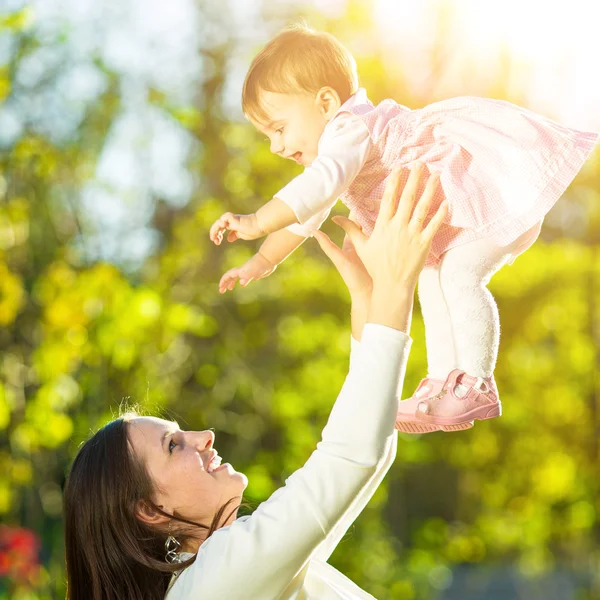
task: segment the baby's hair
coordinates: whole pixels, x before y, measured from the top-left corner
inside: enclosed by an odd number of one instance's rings
[[[262,49],[254,59],[245,78],[242,94],[242,107],[245,114],[256,121],[263,122],[268,120],[267,112],[261,104],[261,91],[289,94],[305,92],[311,93],[327,86],[333,88],[338,94],[342,103],[358,90],[358,79],[355,60],[349,51],[331,34],[314,30],[303,24],[296,24],[283,30]]]

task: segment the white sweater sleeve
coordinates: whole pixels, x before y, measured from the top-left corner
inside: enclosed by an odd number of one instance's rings
[[[397,407],[396,392],[398,377],[405,367],[411,341],[407,335],[380,325],[368,324],[364,328],[362,344],[315,451],[304,465],[287,480],[285,486],[276,492],[251,515],[215,532],[199,549],[196,562],[181,573],[168,595],[168,600],[191,600],[196,598],[269,600],[279,597],[340,522],[354,506],[357,496],[363,505],[377,488],[372,484],[381,471],[381,465],[393,459],[396,439],[394,425]],[[369,495],[362,493],[368,487]]]
[[[341,113],[328,123],[319,141],[317,158],[299,175],[278,192],[275,196],[286,203],[294,212],[300,224],[304,225],[314,216],[318,214],[322,215],[326,212],[319,225],[322,223],[342,192],[348,188],[367,160],[371,145],[370,132],[363,121],[351,113]]]
[[[286,227],[287,230],[297,235],[304,237],[311,237],[314,231],[319,229],[331,212],[331,206],[317,213],[305,221],[303,224],[295,223]]]
[[[356,497],[351,506],[328,535],[326,539],[320,546],[312,558],[326,562],[351,526],[371,499],[393,463],[396,455],[397,439],[397,433],[391,437],[388,449],[383,459],[378,465],[376,473],[369,482]],[[350,370],[354,369],[359,359],[360,342],[351,337]],[[402,368],[398,375],[398,381],[397,400],[401,396],[406,369]]]

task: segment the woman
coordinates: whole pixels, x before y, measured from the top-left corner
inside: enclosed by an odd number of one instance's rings
[[[415,286],[434,235],[445,215],[445,205],[425,227],[424,221],[438,182],[431,177],[419,202],[414,202],[421,174],[414,169],[398,203],[400,176],[398,172],[390,177],[373,234],[368,240],[351,220],[337,217],[351,243],[339,250],[323,233],[316,234],[319,244],[338,268],[352,295],[352,336],[363,341],[353,344],[350,371],[316,449],[307,462],[286,481],[286,485],[261,504],[251,516],[235,518],[248,479],[228,464],[220,464],[212,431],[184,432],[174,423],[151,417],[127,415],[109,423],[82,446],[73,464],[65,490],[67,576],[69,600],[155,599],[182,600],[362,599],[373,598],[325,562],[341,538],[374,493],[396,455],[394,424],[397,409],[396,386],[402,379],[410,345],[409,330]]]

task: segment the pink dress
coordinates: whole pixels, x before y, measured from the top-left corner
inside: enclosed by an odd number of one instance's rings
[[[441,188],[434,200],[432,212],[446,196],[449,203],[449,215],[434,239],[428,265],[437,263],[444,252],[452,248],[478,239],[489,238],[501,246],[508,245],[543,219],[571,182],[590,154],[598,138],[598,134],[582,132],[564,127],[538,114],[504,101],[472,97],[459,97],[438,102],[419,110],[411,110],[391,100],[386,100],[375,106],[369,102],[342,107],[341,112],[350,112],[363,120],[369,130],[372,144],[364,166],[340,198],[353,212],[367,234],[372,232],[387,177],[396,165],[409,166],[416,161],[424,162],[430,172],[441,172]]]

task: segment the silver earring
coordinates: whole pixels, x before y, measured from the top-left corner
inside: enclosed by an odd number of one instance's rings
[[[168,531],[168,535],[167,539],[165,543],[165,553],[166,551],[165,560],[167,563],[174,564],[181,563],[181,559],[178,552],[181,546],[180,542],[172,535],[171,530],[171,521],[169,521]]]

